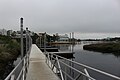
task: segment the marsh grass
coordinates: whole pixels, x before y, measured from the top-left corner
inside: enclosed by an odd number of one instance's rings
[[[107,43],[100,43],[87,45],[84,45],[83,48],[85,50],[93,51],[105,53],[111,53],[117,56],[120,56],[120,42],[115,42],[117,43],[111,42]]]

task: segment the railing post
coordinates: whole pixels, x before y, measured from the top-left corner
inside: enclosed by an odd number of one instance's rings
[[[29,45],[30,45],[28,41],[30,41],[28,33],[28,28],[26,28],[26,58],[27,68],[29,65],[29,53],[28,52],[30,48]]]
[[[49,62],[50,60],[49,53],[47,53],[48,55],[48,64],[50,67]]]
[[[67,69],[65,65],[65,71],[66,72],[64,73],[67,73]],[[65,74],[65,80],[67,80],[67,78],[66,74]],[[65,62],[66,63],[67,63],[66,59]]]
[[[28,47],[28,28],[26,28],[26,53],[27,55]]]
[[[52,60],[53,54],[49,54],[51,55],[50,60],[51,58],[51,69],[53,64]]]
[[[46,53],[46,31],[44,34],[44,53]]]
[[[31,41],[30,32],[29,35],[29,49],[31,46]]]
[[[15,80],[15,75],[13,74],[12,73],[11,78],[10,80]]]
[[[23,64],[23,71],[22,80],[25,80],[25,59],[24,57]]]
[[[46,62],[49,66],[49,53],[46,53]]]
[[[30,46],[31,48],[32,44],[32,38],[30,38],[31,45]]]
[[[86,68],[84,68],[84,71],[86,75],[90,77],[90,76]],[[86,77],[86,80],[92,80],[90,79]]]
[[[41,49],[41,36],[39,36],[40,40],[39,48],[40,47]]]
[[[45,54],[45,61],[47,64],[47,56],[49,55]]]
[[[57,56],[56,55],[57,64],[58,62],[58,67],[60,72],[61,78],[61,80],[64,80],[63,74],[61,68],[59,61]]]

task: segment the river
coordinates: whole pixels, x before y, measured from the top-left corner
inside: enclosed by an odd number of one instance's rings
[[[87,41],[89,42],[82,42],[79,44],[74,45],[73,47],[74,53],[75,51],[74,58],[75,56],[74,60],[76,61],[90,66],[104,71],[115,75],[120,77],[120,56],[114,56],[113,54],[107,53],[109,54],[104,54],[99,52],[95,52],[91,51],[83,50],[83,45],[88,44],[94,43],[96,42],[91,42]],[[114,79],[106,77],[102,75],[88,70],[91,76],[98,80],[114,80]],[[70,46],[72,45],[59,45],[59,49],[64,51],[69,50],[70,50]]]

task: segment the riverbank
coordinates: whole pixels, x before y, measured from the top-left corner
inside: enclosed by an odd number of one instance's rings
[[[116,56],[120,56],[120,42],[115,42],[117,43],[113,42],[108,42],[110,43],[98,43],[94,44],[84,45],[83,48],[85,50],[93,51],[105,53],[111,53],[115,55]]]

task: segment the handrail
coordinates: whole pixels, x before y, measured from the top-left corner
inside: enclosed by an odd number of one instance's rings
[[[59,70],[60,68],[61,79],[64,80],[61,68],[58,58],[59,57],[56,57],[58,65]]]
[[[91,67],[81,63],[79,63],[75,61],[73,61],[69,59],[65,58],[55,54],[52,55],[55,55],[60,58],[67,60],[74,63],[78,65],[86,68],[100,73],[113,78],[116,79],[120,80],[120,77],[118,77],[109,73],[105,72],[106,71],[99,70],[95,68]]]
[[[59,60],[60,63],[63,64],[64,66],[69,67],[71,69],[77,72],[88,79],[87,80],[96,80],[90,76],[87,70],[89,69],[90,70],[94,71],[93,71],[104,75],[110,77],[117,80],[120,80],[120,77],[117,77],[118,76],[112,75],[113,74],[108,73],[101,70],[98,70],[99,69],[94,68],[81,63],[79,63],[75,61],[72,61],[72,60],[68,59],[53,53],[48,53],[48,52],[46,52],[46,56],[47,58],[46,59],[49,61],[46,61],[47,62],[51,61],[51,63],[52,65],[55,65],[55,63],[54,64],[52,63],[53,59],[54,61]],[[75,64],[84,68],[83,71],[81,71],[73,67],[74,67],[69,65],[63,61],[62,60],[68,61],[69,62],[73,63],[73,64]],[[63,73],[70,78],[72,77],[69,74],[66,73],[65,72],[64,70],[61,70]],[[56,69],[60,69],[56,66],[51,67],[52,70],[54,67],[56,67]],[[71,80],[77,80],[77,79],[71,79]],[[54,58],[57,57],[58,59]],[[59,59],[62,59],[62,60],[59,60]],[[61,73],[61,72],[59,71]],[[83,72],[83,71],[85,71]]]
[[[27,58],[27,54],[29,54],[31,49],[31,47],[27,53],[18,64],[11,72],[4,80],[10,80],[11,78],[11,77],[18,68],[19,66],[20,68],[20,65],[24,63],[25,62],[26,65],[27,61],[25,59]],[[24,67],[27,68],[27,66],[23,65],[21,68],[20,73],[19,73],[17,78],[15,79],[19,80],[20,77],[23,73],[23,69]],[[13,80],[15,80],[14,78]],[[25,60],[26,61],[24,61],[24,60]]]
[[[90,79],[95,80],[95,79],[91,77],[80,71],[75,68],[74,68],[67,64],[62,61],[59,61],[68,67],[72,69],[81,74],[84,76],[88,77]]]
[[[87,71],[85,68],[84,72],[85,70],[85,73],[82,72],[71,66],[60,60],[58,61],[60,62],[66,66],[70,68],[83,75],[89,78],[90,79],[95,80],[95,79],[89,76],[88,73],[86,74],[85,75],[86,71]],[[54,57],[50,57],[54,59],[55,60],[59,60],[54,58]],[[56,56],[58,56],[57,54]],[[64,71],[63,70],[63,72],[64,72]]]
[[[6,80],[8,80],[14,72],[19,66],[23,61],[25,57],[18,63],[18,64],[12,71],[5,79]]]
[[[31,50],[32,44],[32,39],[28,31],[28,28],[26,28],[26,49],[25,56],[20,58],[22,59],[21,60],[17,65],[10,73],[4,80],[25,80],[27,71],[29,66],[29,55]],[[23,56],[23,54],[20,55]],[[16,74],[17,71],[18,74]],[[21,47],[23,48],[22,45]],[[22,44],[23,46],[23,43]],[[22,53],[22,50],[21,51]],[[19,72],[18,73],[18,71],[19,71]]]

